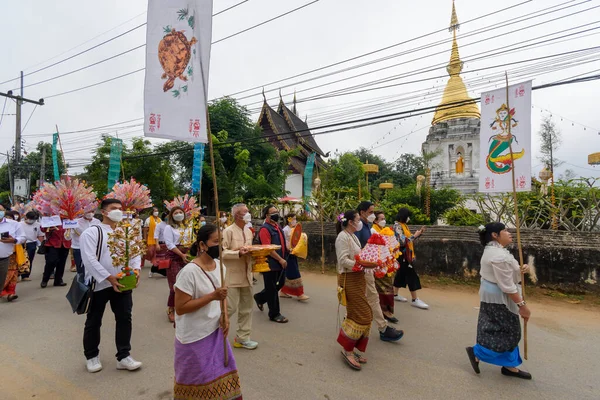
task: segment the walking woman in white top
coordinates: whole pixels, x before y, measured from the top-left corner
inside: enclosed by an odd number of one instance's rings
[[[171,261],[167,273],[167,277],[170,291],[169,293],[167,314],[170,322],[175,323],[174,306],[174,295],[175,297],[174,286],[177,275],[182,268],[187,264],[187,254],[191,245],[191,227],[188,226],[184,210],[180,207],[176,206],[171,209],[168,218],[168,223],[165,227],[163,234],[165,244],[168,250],[166,256]]]
[[[226,305],[227,288],[221,286],[218,231],[216,225],[208,224],[199,229],[196,242],[190,252],[195,258],[183,268],[177,277],[175,287],[176,331],[174,364],[175,370],[174,399],[224,399],[231,400],[242,399],[241,387],[234,356],[230,346],[226,339],[230,327],[227,313],[222,314],[221,301]],[[229,364],[224,367],[224,345],[228,354]]]
[[[480,290],[480,307],[477,330],[477,345],[465,348],[475,373],[480,374],[479,361],[500,366],[502,375],[530,380],[532,375],[517,368],[522,362],[518,347],[521,337],[520,317],[527,321],[530,317],[531,313],[522,297],[521,280],[521,272],[529,273],[529,266],[524,264],[522,268],[514,257],[505,247],[512,243],[512,236],[506,229],[504,224],[496,222],[480,227],[479,232],[481,242],[485,247],[480,264],[481,283]]]

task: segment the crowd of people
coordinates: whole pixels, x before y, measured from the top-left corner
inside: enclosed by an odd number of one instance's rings
[[[145,259],[151,263],[150,275],[159,274],[167,277],[168,286],[167,309],[168,320],[175,327],[175,398],[212,399],[215,392],[228,399],[241,399],[241,386],[233,352],[227,340],[231,317],[238,313],[233,347],[254,350],[260,344],[252,338],[252,309],[254,303],[261,312],[267,304],[269,319],[276,323],[287,323],[288,319],[282,314],[280,299],[294,297],[304,303],[310,298],[305,294],[297,256],[292,254],[292,233],[298,222],[294,213],[282,217],[275,205],[266,205],[261,216],[264,222],[258,230],[254,229],[248,207],[241,203],[233,206],[230,216],[220,215],[218,225],[210,224],[200,215],[195,226],[184,209],[176,206],[161,215],[156,207],[144,222],[134,215],[130,223],[139,225],[149,252],[143,257],[135,257],[128,261],[133,270],[141,270]],[[115,335],[117,368],[132,371],[140,368],[143,364],[131,357],[132,313],[132,290],[123,291],[117,276],[120,270],[114,264],[108,242],[111,234],[126,216],[118,199],[104,199],[97,218],[90,212],[79,220],[76,228],[68,231],[59,226],[41,227],[38,212],[28,211],[21,222],[21,214],[0,203],[0,282],[4,283],[1,295],[11,302],[18,298],[16,288],[18,281],[30,281],[32,263],[37,253],[45,255],[45,265],[40,286],[45,289],[53,278],[53,286],[65,286],[63,279],[66,262],[71,250],[77,273],[83,275],[94,293],[86,317],[83,336],[83,349],[88,372],[99,372],[103,367],[99,357],[100,331],[106,306],[109,302],[116,321]],[[384,213],[376,210],[374,204],[366,201],[338,216],[336,243],[338,295],[347,309],[337,338],[344,362],[353,369],[360,371],[367,362],[366,353],[372,323],[378,328],[380,341],[393,342],[401,340],[405,332],[389,325],[399,322],[394,314],[395,302],[408,303],[424,311],[430,307],[417,296],[421,285],[415,265],[415,244],[425,231],[424,227],[412,233],[408,226],[411,214],[408,209],[400,208],[391,229],[400,245],[399,268],[395,275],[375,276],[368,266],[356,270],[357,256],[367,244],[370,237],[388,226]],[[517,368],[521,363],[518,345],[520,338],[520,317],[528,319],[531,314],[521,296],[520,285],[521,272],[528,272],[528,265],[522,267],[506,249],[513,239],[503,224],[495,223],[480,228],[481,241],[485,248],[481,264],[481,305],[477,331],[477,344],[466,349],[471,366],[478,374],[481,361],[501,366],[502,375],[531,380],[530,374]],[[265,288],[255,294],[251,252],[253,244],[278,245],[267,257],[268,271],[262,273]],[[408,288],[411,298],[407,299],[399,294],[400,288]]]

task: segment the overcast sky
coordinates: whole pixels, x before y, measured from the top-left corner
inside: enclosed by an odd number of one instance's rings
[[[451,35],[448,31],[452,2],[448,0],[429,0],[414,2],[391,0],[320,0],[312,5],[265,25],[213,45],[210,71],[209,98],[214,98],[265,85],[268,98],[277,97],[280,85],[286,102],[291,104],[294,88],[297,92],[299,114],[314,126],[409,110],[438,104],[447,79],[444,66],[450,58]],[[600,48],[555,59],[551,58],[493,68],[499,65],[576,50],[600,46],[600,7],[600,1],[537,0],[533,1],[511,0],[505,3],[471,0],[456,0],[458,19],[463,23],[459,32],[460,55],[464,62],[463,77],[472,96],[477,97],[481,91],[500,87],[500,74],[506,69],[515,81],[533,78],[533,86],[600,72]],[[0,82],[16,77],[21,69],[27,74],[81,51],[145,22],[147,2],[143,0],[61,1],[1,0],[3,33]],[[26,151],[33,149],[41,139],[50,143],[55,124],[63,132],[82,130],[143,117],[143,71],[98,86],[57,97],[50,96],[118,76],[145,67],[144,47],[94,67],[23,90],[24,96],[33,99],[46,98],[46,105],[36,109],[23,133]],[[537,157],[539,144],[536,135],[542,115],[551,113],[562,133],[563,143],[555,156],[567,162],[557,172],[562,173],[567,167],[584,176],[600,176],[600,170],[587,166],[587,154],[600,151],[600,114],[597,107],[600,80],[535,91],[533,95],[532,124],[534,136],[533,173],[542,169]],[[402,153],[419,153],[433,114],[351,130],[315,136],[323,151],[345,151],[377,145],[375,151],[390,161]],[[312,1],[308,0],[251,0],[214,18],[212,40],[217,40]],[[68,61],[25,77],[25,85],[60,75],[138,46],[145,42],[145,26],[116,40]],[[62,135],[66,159],[80,171],[104,132],[128,139],[142,134],[140,126],[127,128]],[[331,96],[330,92],[399,74],[414,74],[385,83],[402,85],[341,96]],[[0,129],[2,139],[0,150],[5,153],[14,143],[15,105],[8,100]],[[406,43],[338,66],[273,85],[266,84],[399,43]],[[262,102],[261,88],[233,96],[254,112]],[[360,68],[305,82],[301,81],[399,53],[396,57]],[[573,36],[516,51],[471,61],[482,56],[554,38],[569,34]],[[215,13],[241,0],[214,0]],[[544,16],[532,15],[524,22],[508,25],[523,16],[553,6]],[[310,88],[385,67],[390,68],[317,88]],[[23,105],[23,127],[35,107]],[[0,84],[1,92],[18,87],[18,81]],[[330,97],[307,101],[311,97],[324,94]],[[418,52],[418,46],[438,44]],[[125,126],[140,124],[142,120],[120,125]],[[495,14],[470,22],[466,22],[490,13]],[[417,99],[401,100],[417,94]],[[276,99],[268,102],[277,107]]]

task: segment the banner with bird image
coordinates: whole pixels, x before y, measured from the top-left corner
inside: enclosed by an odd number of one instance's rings
[[[531,139],[531,95],[532,81],[512,85],[508,87],[508,103],[507,101],[507,88],[482,93],[481,98],[480,160],[479,191],[487,193],[506,192],[512,192],[513,167],[516,191],[531,191],[531,156],[532,152]]]
[[[167,139],[207,143],[207,108],[208,83],[212,29],[212,0],[149,0],[148,5],[144,102],[144,136]]]

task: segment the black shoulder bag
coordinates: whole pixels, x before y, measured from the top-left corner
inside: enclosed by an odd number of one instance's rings
[[[68,293],[67,293],[66,297],[69,302],[74,313],[80,315],[88,313],[92,299],[96,283],[96,282],[93,276],[89,285],[85,284],[85,274],[77,273],[74,278]],[[103,232],[101,228],[96,225],[99,235],[96,251],[96,258],[100,261],[102,247],[103,245]]]

